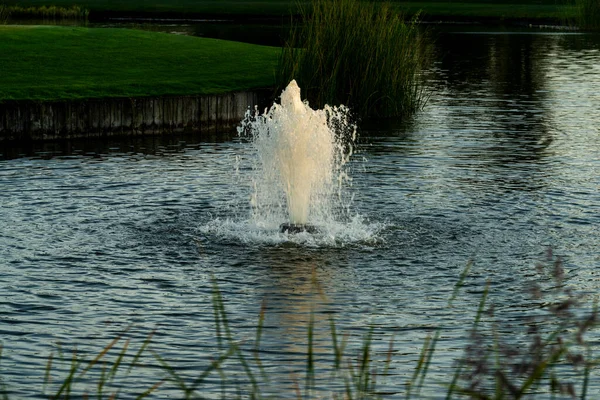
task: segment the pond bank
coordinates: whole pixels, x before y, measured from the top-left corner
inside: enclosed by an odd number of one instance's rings
[[[13,141],[32,141],[117,136],[157,135],[184,132],[220,132],[230,130],[238,124],[248,109],[257,106],[261,108],[269,104],[272,99],[272,92],[269,88],[260,90],[234,92],[216,95],[186,96],[173,96],[52,101],[5,101],[0,104],[0,142]]]

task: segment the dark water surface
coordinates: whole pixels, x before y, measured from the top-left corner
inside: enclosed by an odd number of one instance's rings
[[[537,273],[535,265],[545,260],[548,247],[564,262],[566,284],[591,297],[600,290],[600,35],[527,32],[455,32],[440,34],[436,41],[435,61],[427,76],[433,94],[425,110],[408,124],[372,120],[362,126],[358,154],[352,159],[352,212],[361,216],[357,234],[303,242],[274,233],[258,236],[242,231],[237,237],[213,227],[248,219],[250,188],[237,161],[252,156],[248,144],[240,140],[204,141],[195,138],[37,145],[33,148],[0,149],[0,338],[3,348],[0,368],[3,384],[11,399],[41,396],[47,357],[54,351],[54,369],[68,368],[74,349],[89,360],[131,324],[129,362],[150,331],[157,329],[150,347],[186,378],[197,376],[218,353],[212,303],[213,277],[220,288],[234,333],[244,349],[252,346],[262,303],[266,313],[260,354],[269,379],[260,389],[279,398],[296,398],[295,386],[304,386],[308,322],[314,309],[317,383],[325,397],[332,351],[329,318],[334,317],[341,332],[347,333],[349,354],[356,355],[362,337],[373,327],[373,362],[381,371],[392,335],[395,339],[389,378],[379,382],[383,391],[399,398],[414,368],[426,336],[441,327],[442,333],[422,397],[443,398],[455,358],[461,357],[486,281],[490,284],[489,302],[494,304],[500,335],[525,344],[526,316],[542,313],[540,301],[532,302],[527,289],[534,282],[551,287],[550,272]],[[149,353],[127,378],[111,384],[125,393],[140,393],[167,375]],[[233,361],[225,368],[230,390],[248,386],[241,366]],[[472,269],[451,309],[447,304],[459,275],[471,259]],[[212,375],[202,394],[219,398],[218,374]],[[170,381],[159,388],[157,398],[182,395]],[[600,397],[599,373],[593,372],[588,398]],[[57,391],[58,371],[47,387]],[[597,347],[598,333],[587,337]],[[67,360],[59,367],[59,349]]]

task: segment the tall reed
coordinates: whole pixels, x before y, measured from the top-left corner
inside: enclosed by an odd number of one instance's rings
[[[10,16],[10,12],[8,6],[7,6],[4,4],[0,4],[0,24],[5,24]]]
[[[438,382],[437,394],[449,399],[517,399],[562,395],[578,399],[597,398],[594,394],[587,396],[593,370],[599,363],[597,358],[592,357],[595,344],[584,339],[598,324],[598,308],[596,302],[591,310],[581,309],[583,299],[566,286],[561,258],[549,257],[547,262],[538,266],[536,282],[545,282],[546,287],[535,286],[530,289],[534,300],[549,312],[537,315],[527,322],[528,332],[521,336],[513,329],[499,330],[497,321],[490,309],[489,283],[483,292],[471,329],[471,342],[465,347],[465,355],[455,364],[452,382]],[[153,331],[137,346],[127,336],[131,328],[126,329],[91,359],[74,351],[71,357],[59,348],[47,361],[40,396],[52,399],[85,398],[158,398],[175,397],[183,399],[211,397],[230,398],[271,399],[270,390],[278,377],[268,375],[274,366],[259,357],[267,351],[261,343],[265,319],[265,304],[260,308],[255,339],[239,340],[226,310],[226,303],[215,282],[212,301],[215,324],[216,347],[213,356],[203,365],[182,368],[169,362],[152,349]],[[359,343],[349,344],[348,335],[341,334],[332,316],[328,318],[329,329],[319,326],[312,311],[307,325],[306,352],[306,366],[302,376],[293,376],[294,386],[278,396],[302,399],[323,398],[345,399],[424,398],[424,388],[437,384],[427,374],[436,360],[436,348],[442,336],[441,328],[425,339],[413,373],[407,382],[401,382],[396,375],[389,373],[395,352],[392,335],[387,353],[383,354],[375,348],[376,338],[371,327]],[[328,355],[316,351],[317,334],[329,331],[331,347]],[[472,267],[470,262],[461,275],[448,302],[451,308]],[[141,383],[138,372],[151,369],[160,376]],[[0,368],[0,398],[9,399],[9,389],[3,382]],[[314,291],[323,299],[327,297],[313,272]]]
[[[588,30],[600,30],[600,0],[575,0],[576,4],[578,19],[578,24],[581,29]]]
[[[62,20],[80,20],[87,21],[89,14],[89,10],[76,5],[70,7],[48,6],[37,6],[25,7],[16,5],[12,6],[0,5],[0,23],[2,20],[2,7],[15,19],[36,19],[49,21]]]
[[[598,326],[598,315],[597,298],[590,312],[582,302],[583,296],[575,294],[565,283],[562,259],[553,256],[550,249],[547,262],[538,264],[536,282],[545,282],[546,288],[537,283],[530,287],[531,301],[538,304],[548,312],[527,317],[527,331],[521,333],[514,327],[506,326],[494,316],[494,308],[488,304],[488,287],[484,292],[471,333],[471,342],[465,349],[465,356],[459,360],[451,391],[464,397],[482,399],[520,399],[547,393],[554,399],[558,395],[582,399],[587,399],[591,371],[597,367],[599,359],[592,357],[594,344],[585,340],[585,336]],[[490,324],[493,328],[486,330],[482,329],[483,324]]]
[[[310,4],[299,4],[302,23],[298,22],[292,24],[289,41],[284,45],[280,62],[279,79],[282,88],[292,79],[296,79],[311,104],[321,107],[325,104],[347,104],[360,116],[407,116],[422,108],[427,97],[419,75],[427,57],[425,37],[417,28],[416,18],[407,24],[388,2],[370,2],[355,0],[313,0]]]

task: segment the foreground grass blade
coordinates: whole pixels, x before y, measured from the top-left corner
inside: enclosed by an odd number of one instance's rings
[[[164,370],[168,372],[168,373],[176,383],[182,391],[182,392],[186,394],[186,398],[189,398],[190,391],[186,385],[184,380],[175,372],[174,368],[169,365],[166,361],[155,352],[151,351],[156,360],[160,363]]]
[[[142,354],[148,346],[150,342],[156,331],[155,327],[150,333],[136,354],[133,359],[127,371],[128,374],[136,364],[138,360],[141,356]]]
[[[421,373],[421,376],[417,385],[417,389],[416,394],[419,395],[423,385],[428,372],[435,349],[441,333],[441,330],[438,329],[435,334],[433,339],[432,339],[430,347],[427,351],[426,359],[423,365],[423,369]]]
[[[54,353],[53,351],[50,355],[46,364],[45,374],[44,375],[43,391],[44,393],[50,380],[50,373],[52,366],[52,365]]]
[[[77,359],[76,351],[74,351],[72,356],[71,367],[68,375],[56,394],[52,398],[56,399],[60,398],[61,394],[66,391],[65,398],[69,398],[73,381],[74,380],[74,376],[80,363]]]
[[[114,378],[119,367],[120,366],[124,356],[126,353],[129,346],[130,340],[129,338],[125,343],[122,350],[119,355],[117,359],[113,365],[109,374],[109,379],[113,379]]]
[[[473,264],[473,263],[470,259],[467,264],[461,273],[457,282],[454,286],[454,289],[452,294],[449,300],[448,301],[448,306],[451,307],[453,302],[456,298],[460,289],[461,289],[467,276],[470,271]]]
[[[151,394],[161,386],[165,381],[163,379],[155,384],[150,388],[138,396],[137,395],[136,400],[140,400],[150,395]]]
[[[196,390],[202,384],[204,380],[212,371],[220,369],[221,365],[233,355],[238,349],[232,346],[225,354],[221,355],[218,359],[213,361],[210,366],[206,368],[200,376],[198,376],[190,386],[189,390],[192,392]]]
[[[104,357],[113,346],[119,341],[120,341],[124,334],[125,334],[130,330],[131,326],[130,324],[121,334],[120,334],[114,339],[97,355],[79,375],[80,377],[86,374],[100,359]]]

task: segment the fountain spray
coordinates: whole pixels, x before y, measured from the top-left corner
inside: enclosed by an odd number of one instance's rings
[[[266,221],[282,217],[288,220],[280,225],[281,232],[295,233],[305,231],[311,233],[317,231],[319,226],[334,216],[343,183],[349,179],[343,167],[352,153],[352,147],[356,134],[356,126],[349,124],[348,110],[345,106],[333,107],[327,106],[319,110],[313,110],[307,103],[301,100],[300,89],[294,79],[281,94],[280,104],[276,103],[262,114],[249,112],[237,131],[242,135],[250,136],[257,155],[257,160],[254,170],[252,205],[255,220]]]

